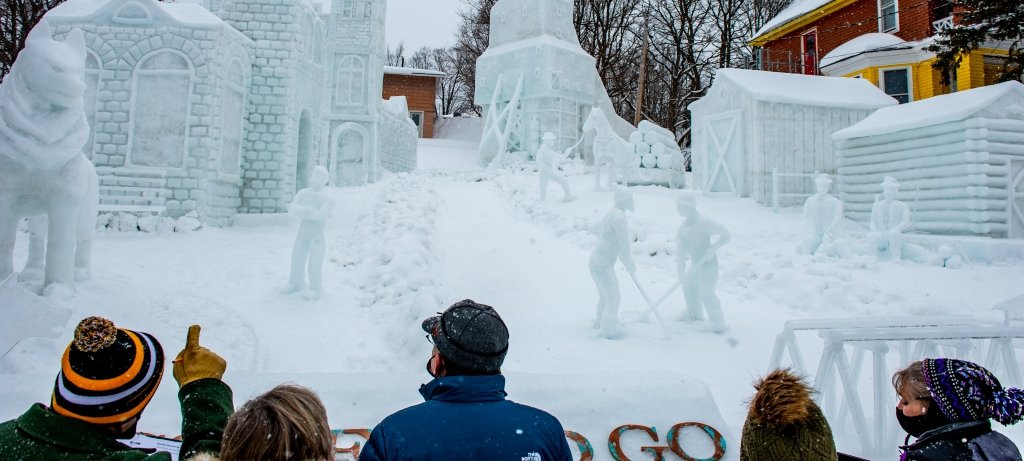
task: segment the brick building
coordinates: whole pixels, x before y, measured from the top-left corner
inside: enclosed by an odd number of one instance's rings
[[[407,100],[409,115],[418,128],[420,138],[433,138],[434,124],[437,116],[436,109],[436,94],[438,79],[444,77],[444,73],[438,71],[401,67],[384,66],[383,98],[388,99],[394,96],[405,96]]]
[[[926,50],[939,32],[952,26],[959,17],[955,15],[949,0],[798,0],[758,30],[750,44],[758,48],[756,67],[761,70],[819,75],[865,78],[902,103],[918,100],[941,94],[993,84],[1000,66],[1005,62],[1008,46],[1004,43],[989,43],[965,56],[957,72],[951,76],[952,85],[943,85],[941,76],[932,66],[936,55]]]

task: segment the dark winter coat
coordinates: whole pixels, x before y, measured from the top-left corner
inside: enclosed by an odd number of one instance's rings
[[[741,438],[740,461],[836,461],[837,455],[831,429],[820,409],[812,400],[810,387],[789,370],[775,370],[755,384],[756,394],[752,398]]]
[[[541,410],[509,401],[504,390],[505,378],[500,375],[485,376],[452,376],[438,378],[421,387],[420,391],[426,402],[405,409],[388,416],[372,430],[370,438],[360,454],[359,461],[437,460],[550,461],[572,461],[571,453],[561,425],[555,417]]]
[[[913,461],[1021,461],[1021,455],[1015,444],[1005,436],[992,430],[990,421],[981,421],[952,423],[924,433],[913,444],[900,448],[905,451],[900,460]]]
[[[66,417],[51,411],[42,404],[35,404],[22,415],[16,419],[0,424],[0,461],[44,461],[48,460],[75,461],[171,461],[171,455],[166,452],[147,452],[129,447],[121,443],[101,427],[79,420]],[[182,430],[183,442],[180,453],[182,460],[199,452],[219,453],[224,427],[233,410],[231,389],[218,379],[201,379],[185,385],[179,392],[183,419]]]

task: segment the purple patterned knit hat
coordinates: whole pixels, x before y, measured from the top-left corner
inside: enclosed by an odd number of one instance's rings
[[[974,363],[962,360],[938,358],[940,359],[924,359],[923,363],[925,382],[929,389],[932,397],[943,414],[953,422],[980,421],[993,419],[1005,425],[1013,424],[1024,418],[1024,391],[1017,388],[1003,388],[994,375],[984,368]]]

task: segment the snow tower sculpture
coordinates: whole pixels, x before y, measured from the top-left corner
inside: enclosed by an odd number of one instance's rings
[[[595,66],[595,60],[582,48],[572,23],[573,3],[569,0],[499,0],[492,9],[489,47],[477,60],[475,103],[483,108],[484,118],[479,161],[482,166],[500,164],[508,153],[514,153],[524,159],[536,151],[544,132],[553,132],[557,138],[554,149],[561,152],[566,148],[575,145],[582,135],[582,126],[592,108],[600,108],[607,114],[614,130],[620,137],[628,138],[633,129],[632,125],[617,117]],[[583,146],[579,152],[591,152],[590,146]]]
[[[75,278],[88,278],[90,254],[97,213],[98,182],[96,170],[81,150],[90,136],[84,108],[86,47],[82,30],[72,30],[61,43],[52,38],[50,25],[43,20],[30,32],[26,44],[0,88],[0,281],[13,274],[13,248],[20,218],[46,215],[48,219],[44,289],[46,293],[72,287]]]

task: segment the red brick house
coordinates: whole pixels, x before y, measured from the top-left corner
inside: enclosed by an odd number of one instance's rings
[[[908,102],[954,91],[969,89],[993,83],[998,67],[1007,54],[1006,46],[996,43],[988,44],[964,57],[960,67],[952,77],[952,86],[942,85],[940,74],[931,67],[936,55],[926,50],[938,32],[952,26],[956,18],[949,0],[797,0],[764,26],[751,39],[750,44],[758,48],[756,68],[769,71],[862,78],[867,79],[901,102]]]
[[[410,116],[419,129],[421,138],[432,138],[435,120],[437,115],[435,102],[438,79],[444,77],[444,73],[438,71],[400,67],[385,66],[383,84],[383,98],[387,99],[394,96],[405,96],[407,99]]]

